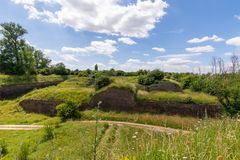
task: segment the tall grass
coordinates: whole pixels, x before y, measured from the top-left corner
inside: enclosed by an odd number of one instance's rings
[[[83,121],[84,120],[95,120],[94,117],[95,116],[102,120],[106,120],[121,121],[133,122],[145,124],[157,125],[161,126],[168,127],[183,129],[190,129],[194,127],[197,123],[199,121],[201,121],[201,119],[199,119],[191,117],[169,116],[167,115],[157,115],[145,113],[146,114],[135,113],[131,113],[133,114],[122,112],[118,113],[114,112],[106,112],[100,111],[96,112],[96,110],[92,109],[94,110],[88,110],[81,113]]]

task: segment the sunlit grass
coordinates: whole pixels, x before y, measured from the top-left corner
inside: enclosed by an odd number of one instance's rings
[[[218,102],[217,97],[212,96],[204,93],[192,92],[188,90],[184,90],[184,92],[183,93],[179,92],[162,92],[156,91],[148,92],[140,90],[137,95],[138,99],[141,100],[149,100],[158,101],[171,102],[175,102],[186,103],[189,99],[190,97],[193,102],[193,103],[200,104],[218,104]]]
[[[32,83],[38,82],[55,81],[63,80],[68,76],[51,75],[43,76],[45,75],[21,75],[23,76],[17,75],[6,75],[0,74],[0,86],[5,85],[15,84]]]

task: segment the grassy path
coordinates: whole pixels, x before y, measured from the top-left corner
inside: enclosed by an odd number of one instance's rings
[[[114,121],[110,121],[100,120],[99,123],[108,123],[110,125],[127,126],[143,129],[147,129],[152,131],[166,133],[182,133],[186,134],[191,132],[188,131],[179,129],[175,129],[171,128],[158,126],[145,124],[134,123],[128,122]],[[35,130],[45,127],[42,125],[0,125],[0,130]],[[96,121],[81,121],[79,122],[88,123],[93,123]]]
[[[110,125],[127,126],[129,126],[142,129],[146,129],[157,132],[170,133],[182,133],[186,134],[191,132],[188,131],[179,129],[175,129],[171,128],[158,126],[145,124],[133,123],[129,122],[113,121],[109,121],[101,120],[97,122],[102,123],[108,123]],[[89,123],[93,123],[96,121],[80,121],[82,122]]]

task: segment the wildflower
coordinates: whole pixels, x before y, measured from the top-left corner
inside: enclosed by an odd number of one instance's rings
[[[137,137],[135,135],[131,137],[134,139]]]
[[[188,157],[183,157],[184,160],[188,159],[186,158]]]
[[[135,134],[138,134],[138,132],[135,132]]]

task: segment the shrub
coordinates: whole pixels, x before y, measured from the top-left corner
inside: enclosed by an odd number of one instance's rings
[[[42,140],[43,142],[54,139],[55,136],[54,131],[54,127],[53,127],[49,125],[48,125],[44,127],[44,134],[42,138]]]
[[[102,88],[110,84],[111,82],[111,81],[109,77],[105,76],[102,75],[102,76],[97,77],[95,80],[95,87],[97,90]]]
[[[206,88],[205,80],[203,78],[199,78],[194,81],[192,83],[191,81],[190,88],[193,92],[194,91],[198,92],[203,91],[204,88]]]
[[[67,119],[71,119],[80,118],[80,113],[78,111],[78,107],[77,103],[76,103],[72,101],[68,101],[68,102],[61,104],[57,106],[57,114],[61,119],[61,120],[65,121]]]
[[[153,77],[146,75],[140,75],[138,79],[138,83],[142,85],[149,85],[153,84],[155,80],[154,77]]]
[[[153,77],[155,81],[159,81],[163,79],[164,77],[164,72],[161,71],[157,69],[156,69],[152,71],[148,74],[150,77]]]
[[[155,83],[159,83],[159,81],[161,81],[164,77],[164,73],[162,71],[158,70],[154,70],[148,73],[149,74],[140,75],[138,79],[138,83],[142,85],[150,85]]]
[[[184,103],[189,104],[194,104],[194,102],[192,98],[192,97],[189,96],[185,98]]]
[[[5,156],[7,153],[7,147],[4,141],[0,141],[0,160],[1,158],[1,157]]]
[[[191,85],[194,80],[194,77],[192,76],[185,76],[187,77],[183,77],[181,81],[181,85],[183,89],[189,89]]]

